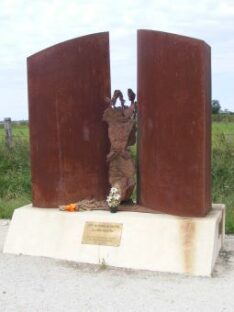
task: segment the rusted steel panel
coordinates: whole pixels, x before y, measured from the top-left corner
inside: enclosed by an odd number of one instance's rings
[[[108,169],[105,156],[109,153],[109,145],[106,123],[102,121],[102,115],[107,106],[105,102],[105,97],[110,95],[109,33],[99,33],[78,38],[64,42],[44,50],[28,58],[28,82],[29,104],[32,182],[33,205],[40,207],[56,207],[60,204],[64,204],[88,198],[104,199],[108,191]]]
[[[138,35],[138,101],[139,105],[138,162],[138,198],[139,204],[158,211],[183,216],[203,216],[211,209],[211,183],[210,179],[211,139],[210,131],[211,123],[211,82],[210,47],[203,41],[182,36],[155,31],[139,30]]]

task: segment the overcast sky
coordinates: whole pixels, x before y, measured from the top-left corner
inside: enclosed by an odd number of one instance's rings
[[[160,0],[69,0],[0,0],[0,121],[5,117],[11,117],[15,120],[28,118],[26,72],[26,57],[45,48],[60,42],[87,34],[104,31],[110,31],[112,90],[119,88],[125,90],[129,87],[136,89],[136,30],[142,28],[169,32],[193,37],[205,40],[212,48],[212,67],[213,93],[212,98],[220,101],[222,107],[234,111],[233,91],[234,87],[234,0],[177,0],[173,1]]]

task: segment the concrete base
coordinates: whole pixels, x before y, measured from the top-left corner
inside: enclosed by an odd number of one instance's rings
[[[36,256],[42,256],[87,263],[99,264],[104,263],[111,266],[135,269],[142,269],[165,272],[183,273],[202,276],[210,276],[212,272],[219,251],[223,244],[224,234],[225,206],[221,204],[216,204],[207,216],[203,218],[186,218],[163,214],[152,214],[132,212],[120,212],[113,214],[106,211],[93,211],[69,213],[54,209],[36,208],[29,205],[15,210],[6,241],[4,247],[4,253],[20,254]],[[82,244],[85,222],[106,222],[123,224],[119,247],[87,244]]]

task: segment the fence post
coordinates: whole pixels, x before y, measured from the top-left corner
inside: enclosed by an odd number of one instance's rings
[[[4,121],[5,136],[5,140],[7,147],[11,147],[12,145],[12,127],[11,118],[5,118]]]

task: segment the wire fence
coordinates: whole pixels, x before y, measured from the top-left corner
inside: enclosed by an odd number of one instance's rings
[[[9,147],[13,145],[17,144],[21,142],[27,143],[29,140],[28,122],[12,122],[11,118],[6,118],[5,117],[4,122],[1,122],[0,127],[0,142],[1,144],[5,142],[5,144]],[[215,134],[213,131],[212,136],[212,147],[215,148],[224,147],[229,147],[234,148],[234,132],[226,132],[232,130],[232,128],[230,129],[224,129],[226,130],[220,129],[216,129]],[[234,118],[233,114],[230,118]]]
[[[225,133],[219,132],[221,133],[213,134],[212,137],[212,142],[218,142],[216,143],[224,142],[232,144],[234,144],[234,133]],[[29,141],[29,135],[27,134],[21,134],[17,135],[12,135],[12,141]],[[0,141],[1,143],[6,141],[6,135],[2,134],[0,134]]]
[[[16,142],[20,143],[18,142],[29,142],[29,136],[27,135],[13,135],[12,137],[12,141],[13,145],[15,141],[16,144]],[[0,143],[3,144],[3,143],[7,144],[7,139],[5,135],[0,134]]]

